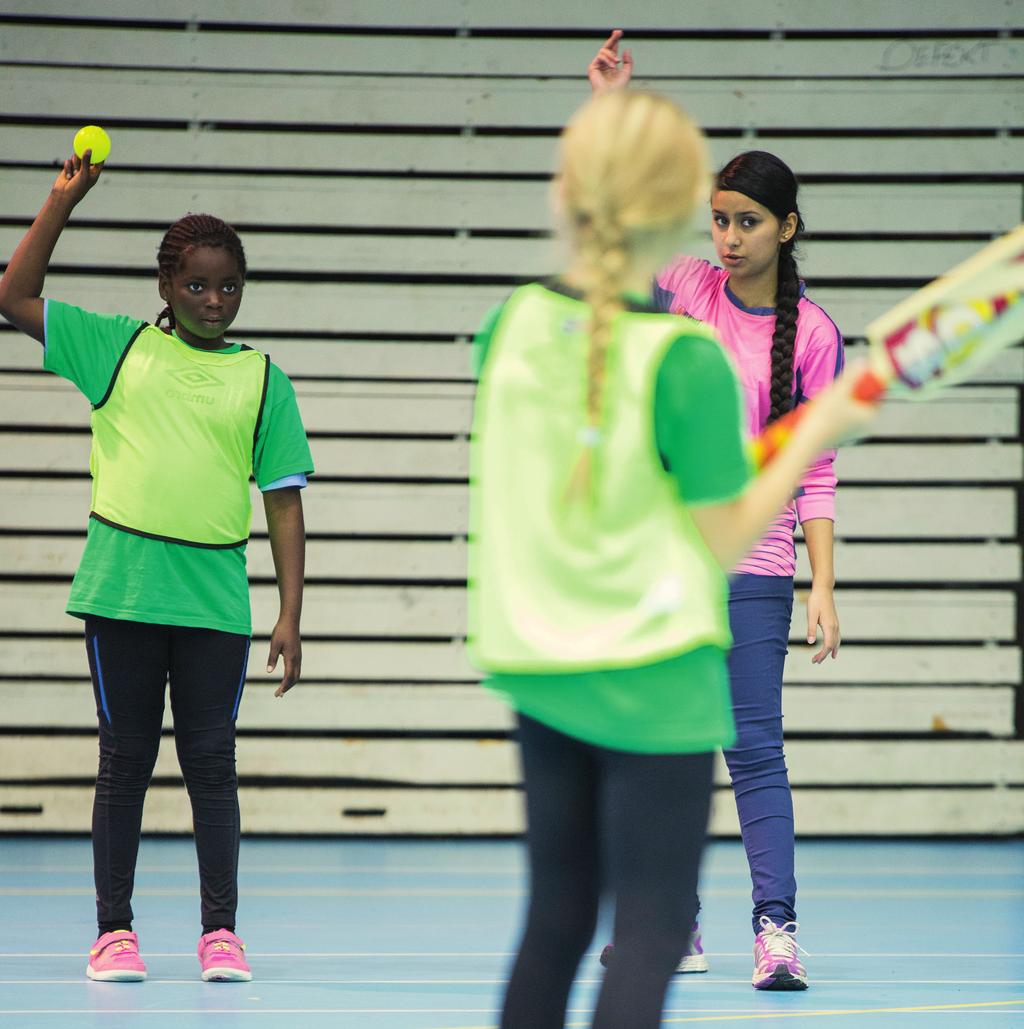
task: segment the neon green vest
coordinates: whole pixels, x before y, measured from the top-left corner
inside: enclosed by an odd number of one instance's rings
[[[621,313],[614,326],[603,389],[601,438],[593,453],[593,500],[567,500],[566,489],[582,449],[580,435],[586,424],[587,306],[535,284],[519,288],[507,302],[495,327],[478,391],[471,462],[469,650],[475,665],[491,673],[571,672],[638,666],[673,657],[706,643],[728,647],[727,580],[706,547],[661,461],[655,437],[654,396],[658,370],[667,348],[683,333],[710,333],[673,315]]]
[[[265,397],[269,359],[248,347],[233,354],[212,354],[191,347],[153,326],[145,325],[127,346],[105,396],[93,409],[91,417],[93,440],[90,467],[93,478],[91,517],[122,530],[149,537],[201,547],[225,548],[243,546],[249,535],[252,511],[249,489],[254,443]]]

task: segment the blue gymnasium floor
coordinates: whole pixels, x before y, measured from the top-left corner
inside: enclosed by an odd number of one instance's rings
[[[524,885],[522,847],[510,842],[243,841],[239,932],[246,939],[255,980],[249,984],[203,984],[193,950],[198,936],[195,856],[189,840],[144,840],[136,885],[136,927],[151,977],[143,984],[91,984],[83,974],[93,936],[90,851],[88,840],[1,838],[0,858],[3,941],[0,945],[0,1025],[6,1029],[251,1027],[255,1029],[488,1029],[495,1025],[495,1011],[520,916]],[[937,1027],[948,1029],[1024,1027],[1024,840],[992,843],[802,843],[798,848],[802,933],[812,987],[804,994],[758,994],[750,989],[749,879],[739,843],[715,843],[705,859],[703,931],[712,971],[676,978],[669,995],[664,1024],[805,1025],[809,1027]],[[595,949],[582,964],[567,1024],[586,1027],[600,972]]]

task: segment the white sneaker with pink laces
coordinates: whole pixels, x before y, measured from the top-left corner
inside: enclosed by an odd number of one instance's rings
[[[797,952],[808,953],[797,945],[796,934],[799,927],[798,922],[787,922],[779,926],[767,916],[761,916],[760,921],[761,929],[756,936],[753,951],[755,967],[752,977],[753,988],[760,990],[795,991],[808,989],[808,982],[806,970],[797,956]]]

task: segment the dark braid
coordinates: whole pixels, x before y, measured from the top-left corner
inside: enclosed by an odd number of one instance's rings
[[[804,226],[797,203],[798,183],[791,169],[775,155],[761,151],[748,151],[733,158],[717,175],[715,189],[739,192],[759,203],[782,222],[791,213],[796,213],[797,225],[792,237],[780,246],[775,304],[776,321],[772,341],[769,425],[791,409],[794,395],[793,360],[800,294],[800,281],[795,255],[796,244]]]
[[[162,239],[157,256],[159,279],[168,281],[179,269],[183,257],[188,251],[201,247],[219,247],[229,250],[235,257],[240,276],[244,279],[246,272],[246,258],[240,238],[233,228],[222,220],[212,215],[189,213],[170,226]],[[157,317],[157,327],[167,317],[170,328],[176,327],[173,311],[168,303]]]
[[[776,318],[772,340],[771,357],[772,370],[771,375],[769,425],[791,409],[793,398],[793,360],[800,293],[800,282],[796,262],[793,254],[794,244],[791,240],[780,246],[775,310]]]

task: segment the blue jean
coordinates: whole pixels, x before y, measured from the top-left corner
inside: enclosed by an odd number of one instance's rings
[[[778,924],[795,919],[796,884],[794,866],[794,824],[791,791],[783,751],[782,705],[782,682],[793,603],[793,578],[740,574],[730,579],[729,618],[734,640],[728,660],[732,700],[737,736],[734,747],[724,751],[737,805],[740,827],[752,880],[753,928],[757,934],[761,917],[766,915]]]

